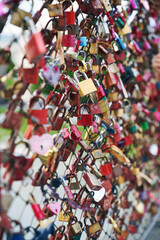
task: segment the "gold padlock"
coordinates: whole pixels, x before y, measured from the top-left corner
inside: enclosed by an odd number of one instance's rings
[[[53,147],[43,155],[38,155],[38,156],[44,165],[45,164],[47,166],[52,162],[54,162],[58,154],[58,150],[55,146]]]
[[[100,107],[102,113],[109,112],[109,107],[108,102],[106,97],[105,97],[99,101]]]
[[[119,185],[125,182],[125,180],[124,176],[118,176],[118,183]]]
[[[50,17],[63,16],[63,7],[61,3],[57,4],[52,4],[54,5],[50,4],[48,6],[49,15]]]
[[[73,213],[71,212],[67,212],[65,213],[62,211],[59,212],[59,216],[58,220],[64,222],[68,222],[71,216],[73,216]]]
[[[95,233],[101,230],[101,226],[100,226],[99,222],[94,223],[93,225],[89,226],[89,233],[90,235]]]
[[[12,24],[18,27],[21,27],[22,21],[25,17],[27,17],[31,18],[32,16],[32,14],[23,10],[19,8],[13,13],[11,20],[11,24]]]
[[[110,92],[109,95],[109,101],[117,101],[118,99],[118,97],[119,93],[117,92]]]
[[[77,83],[78,83],[79,89],[79,93],[81,97],[85,96],[89,94],[97,91],[97,89],[94,84],[91,78],[88,78],[86,74],[84,72],[80,73],[79,71],[75,71],[74,73],[74,77]],[[80,82],[79,81],[77,76],[78,72],[82,75],[83,74],[85,78],[86,79]]]
[[[116,116],[120,118],[122,118],[124,113],[124,109],[123,108],[119,108],[116,112]]]
[[[98,54],[98,42],[92,42],[94,43],[90,43],[90,47],[89,52],[92,54]]]
[[[92,154],[95,159],[99,159],[104,157],[104,155],[101,149],[96,149],[92,151]]]
[[[128,24],[126,23],[124,27],[122,28],[124,29],[119,29],[119,32],[121,36],[123,36],[131,33],[132,32]]]
[[[84,137],[84,140],[86,140],[90,141],[95,142],[97,138],[99,133],[97,132],[98,133],[93,133],[91,129],[91,127],[86,133]]]

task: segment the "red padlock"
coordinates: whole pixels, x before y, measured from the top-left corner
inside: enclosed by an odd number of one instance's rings
[[[38,124],[42,125],[44,124],[48,124],[48,109],[45,109],[45,100],[40,96],[36,96],[34,97],[30,100],[30,101],[28,113],[30,115],[33,117],[37,118],[39,120],[38,123]],[[31,108],[35,101],[39,100],[37,99],[42,99],[44,107],[43,109],[31,109]],[[28,124],[32,124],[32,123],[31,119],[28,119]]]
[[[101,174],[105,176],[109,179],[111,179],[113,174],[111,164],[110,163],[106,163],[106,164],[100,166],[100,170]]]
[[[37,84],[38,82],[38,68],[36,67],[29,68],[25,68],[23,67],[24,63],[24,59],[26,58],[23,58],[21,68],[19,70],[19,74],[23,81],[29,84]]]
[[[75,23],[75,12],[73,10],[73,2],[72,5],[72,10],[70,11],[65,11],[66,21],[67,25],[74,25]]]
[[[67,35],[63,34],[62,41],[63,48],[64,47],[74,47],[75,45],[75,35]]]
[[[45,216],[39,204],[37,204],[33,195],[31,193],[30,195],[31,206],[32,208],[36,218],[38,219],[36,220],[40,220],[45,219]]]
[[[82,104],[79,109],[79,113],[78,115],[79,121],[78,119],[77,125],[84,126],[92,126],[93,122],[92,116],[89,105],[86,104]],[[89,114],[82,114],[82,109],[83,107],[87,109],[88,113]]]
[[[133,142],[130,135],[126,135],[128,136],[125,136],[124,141],[125,139],[125,146],[131,145]]]
[[[46,49],[42,34],[40,32],[38,33],[35,32],[35,27],[33,22],[30,18],[27,22],[29,23],[33,33],[32,34],[28,42],[25,46],[26,56],[30,64],[31,63],[35,63],[46,53],[47,49]]]

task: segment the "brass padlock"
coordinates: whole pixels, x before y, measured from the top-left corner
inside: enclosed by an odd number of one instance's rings
[[[89,94],[97,91],[97,90],[91,78],[88,78],[86,74],[84,73],[85,72],[81,73],[79,71],[75,71],[74,73],[74,77],[77,83],[78,83],[79,89],[79,93],[81,97],[85,96]],[[78,72],[82,75],[83,74],[85,78],[85,80],[84,80],[80,82],[79,83],[78,76],[79,78],[78,73]]]
[[[91,41],[90,46],[89,52],[92,54],[98,54],[98,42],[92,42]]]
[[[95,159],[99,159],[104,157],[104,155],[101,149],[97,149],[95,150],[94,151],[93,149],[92,154]]]
[[[62,211],[59,212],[59,216],[58,220],[64,222],[68,222],[71,216],[73,216],[73,213],[71,212],[66,212],[66,213]]]
[[[59,16],[63,16],[63,8],[62,3],[57,3],[59,4],[52,4],[54,5],[50,4],[48,6],[49,16],[52,17]]]

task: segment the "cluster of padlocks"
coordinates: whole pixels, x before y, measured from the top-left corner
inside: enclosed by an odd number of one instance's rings
[[[153,217],[157,212],[157,206],[160,202],[153,193],[159,190],[159,153],[160,109],[159,102],[160,84],[156,75],[151,67],[153,55],[157,54],[160,43],[158,15],[152,3],[146,0],[74,0],[54,1],[50,0],[42,1],[39,11],[29,13],[20,8],[23,1],[9,0],[3,0],[0,4],[0,31],[2,35],[8,22],[21,30],[25,40],[23,57],[19,68],[14,64],[11,47],[18,40],[14,38],[10,45],[0,50],[0,128],[2,132],[0,142],[5,135],[7,139],[5,146],[0,149],[1,179],[0,193],[1,197],[0,208],[0,239],[14,240],[29,239],[42,240],[79,239],[113,239],[124,240],[136,234],[139,226],[146,212],[150,212]],[[25,223],[9,212],[17,196],[21,197],[25,208],[29,207],[34,215],[34,224],[25,219]],[[38,30],[37,25],[46,10],[49,20],[45,26]],[[25,200],[21,194],[21,188],[27,189],[28,185],[32,187]],[[21,183],[19,191],[13,189],[17,183]],[[28,1],[28,4],[37,5],[39,1]],[[29,102],[25,97],[30,92]],[[39,189],[39,194],[34,193],[35,189]],[[36,170],[37,160],[40,164]],[[18,211],[19,205],[15,206]]]

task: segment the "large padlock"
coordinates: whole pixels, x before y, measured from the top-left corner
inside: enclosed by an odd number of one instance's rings
[[[74,72],[74,77],[77,83],[78,83],[79,89],[79,93],[81,97],[88,95],[88,94],[96,92],[96,88],[91,78],[88,78],[86,74],[83,72],[84,73],[80,73],[79,71],[75,71],[77,72]],[[84,80],[80,82],[79,83],[78,77],[81,77],[79,76],[78,76],[78,72],[86,78],[84,79],[86,80]]]
[[[43,56],[44,56],[47,50],[46,49],[42,34],[40,32],[36,33],[35,27],[33,21],[31,19],[27,19],[27,21],[29,24],[31,28],[32,32],[31,36],[28,42],[25,46],[26,56],[29,62],[30,63],[34,63],[38,62],[39,59]]]

